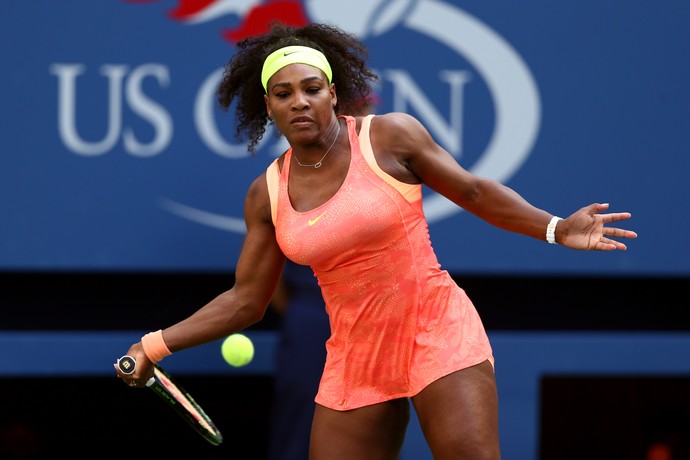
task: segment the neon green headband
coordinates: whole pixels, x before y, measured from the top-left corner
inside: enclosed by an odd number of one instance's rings
[[[329,84],[332,79],[332,71],[329,63],[324,54],[317,50],[309,47],[296,46],[288,46],[277,50],[272,53],[265,59],[261,76],[262,84],[266,92],[268,92],[267,87],[269,79],[276,73],[284,67],[288,65],[297,63],[306,64],[319,69],[327,76]]]

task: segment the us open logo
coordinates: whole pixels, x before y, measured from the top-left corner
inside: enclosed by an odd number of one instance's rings
[[[436,141],[456,158],[465,168],[478,175],[505,183],[518,171],[530,154],[539,130],[541,111],[538,90],[529,70],[519,55],[507,41],[483,22],[450,3],[437,0],[352,0],[348,2],[321,0],[266,2],[259,0],[216,0],[203,2],[182,2],[168,16],[191,25],[200,25],[228,15],[240,18],[240,26],[223,32],[223,37],[231,42],[256,33],[273,19],[297,26],[312,22],[331,23],[359,36],[368,45],[382,46],[387,50],[412,46],[404,40],[426,43],[417,53],[406,52],[403,59],[390,60],[373,69],[380,75],[386,95],[381,112],[396,111],[412,113],[426,126]],[[148,120],[154,128],[154,141],[147,144],[138,141],[129,129],[121,134],[125,153],[138,157],[153,157],[164,151],[171,142],[174,129],[171,114],[162,106],[146,97],[142,89],[143,79],[152,77],[163,87],[168,87],[170,79],[169,69],[163,65],[151,63],[130,70],[125,66],[105,65],[101,70],[109,82],[109,108],[109,124],[106,136],[99,142],[87,142],[79,137],[76,128],[76,79],[85,70],[82,64],[55,64],[50,69],[59,80],[59,133],[63,143],[72,153],[83,156],[100,156],[113,149],[123,130],[120,120],[122,109],[120,101],[124,93],[129,108]],[[214,94],[223,69],[217,69],[205,78],[196,92],[193,118],[198,136],[210,152],[231,160],[247,158],[246,145],[230,143],[220,133],[214,113]],[[471,158],[463,157],[465,96],[470,84],[478,81],[487,95],[482,105],[491,107],[485,143],[473,149]],[[210,212],[164,196],[158,204],[164,211],[201,225],[240,234],[247,230],[240,210],[237,217]],[[439,194],[424,191],[424,210],[430,225],[462,211]],[[283,139],[277,142],[270,126],[257,148],[276,157],[288,147]],[[444,51],[446,58],[429,63],[435,47]],[[415,79],[434,80],[420,85]]]
[[[394,27],[402,27],[427,37],[452,50],[469,62],[487,85],[494,105],[494,127],[486,148],[474,164],[463,166],[478,175],[504,182],[513,176],[529,156],[539,130],[541,111],[538,89],[527,66],[510,44],[488,26],[455,6],[437,0],[360,0],[348,2],[333,2],[326,0],[305,1],[306,15],[311,21],[333,23],[357,35],[365,41],[372,38],[383,39]],[[243,218],[214,214],[176,202],[165,200],[162,205],[165,209],[183,218],[205,225],[232,232],[244,232]],[[424,111],[420,111],[419,119],[450,153],[458,159],[462,150],[455,140],[460,137],[460,127],[455,125],[452,118],[445,124],[441,118],[432,113],[425,117]],[[441,195],[431,193],[424,196],[424,209],[430,224],[458,213],[461,209]],[[393,91],[406,92],[406,97],[394,97],[391,109],[395,111],[405,111],[407,105],[425,99],[423,94],[410,95],[416,90],[409,86],[404,88],[404,76],[393,74],[387,75],[385,68],[380,75],[393,86]],[[454,98],[450,91],[451,113],[462,110],[462,101]],[[285,146],[279,146],[277,150],[282,151]]]

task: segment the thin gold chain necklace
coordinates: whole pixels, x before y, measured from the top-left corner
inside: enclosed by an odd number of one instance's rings
[[[338,120],[338,130],[331,145],[320,160],[313,164],[302,164],[299,160],[296,154],[293,153],[296,160],[299,166],[306,167],[312,167],[316,169],[321,167],[323,161],[331,150],[336,142],[338,138],[341,128],[340,122]]]

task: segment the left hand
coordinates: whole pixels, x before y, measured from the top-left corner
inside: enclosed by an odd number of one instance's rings
[[[602,214],[598,214],[608,209],[610,204],[594,203],[579,210],[557,224],[556,233],[556,242],[571,249],[608,251],[628,249],[626,245],[610,238],[636,238],[637,234],[632,231],[614,227],[606,227],[609,223],[631,219],[631,214],[627,212]]]

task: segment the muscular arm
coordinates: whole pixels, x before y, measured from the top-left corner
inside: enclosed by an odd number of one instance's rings
[[[517,193],[499,182],[474,175],[462,168],[450,154],[436,144],[426,129],[413,117],[399,112],[375,117],[372,122],[371,135],[373,147],[380,165],[387,172],[403,182],[421,182],[472,214],[499,228],[544,240],[546,227],[552,215],[530,204]]]
[[[277,243],[270,213],[270,206],[265,176],[263,174],[251,185],[246,197],[244,210],[247,232],[236,270],[236,280],[234,286],[229,290],[220,294],[189,317],[163,331],[164,340],[169,349],[174,352],[223,338],[231,333],[245,328],[262,319],[279,278],[285,259]]]

